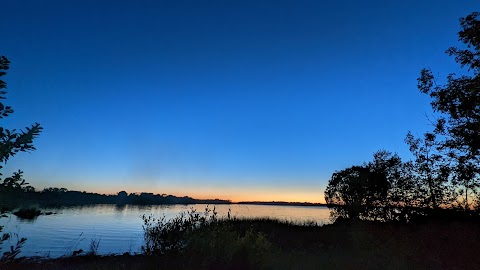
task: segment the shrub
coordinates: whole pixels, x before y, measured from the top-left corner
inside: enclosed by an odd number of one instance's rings
[[[229,218],[223,219],[218,218],[215,209],[211,210],[207,207],[202,214],[193,209],[180,214],[173,219],[167,220],[165,216],[158,218],[151,216],[142,216],[144,221],[145,245],[141,248],[146,255],[177,256],[179,254],[184,267],[196,266],[194,268],[229,268],[233,266],[243,268],[251,266],[262,269],[262,263],[267,262],[272,246],[265,234],[256,231],[253,227],[235,226],[237,221]]]
[[[144,222],[143,228],[144,230],[145,246],[142,247],[142,251],[146,254],[150,255],[155,254],[164,254],[170,251],[177,251],[181,250],[185,247],[187,238],[189,233],[208,224],[213,223],[217,221],[217,213],[214,207],[212,211],[207,205],[204,213],[199,213],[193,208],[186,212],[181,213],[173,219],[167,220],[165,216],[156,219],[153,215],[147,216],[143,215],[142,218]]]

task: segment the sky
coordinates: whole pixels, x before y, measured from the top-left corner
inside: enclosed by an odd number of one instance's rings
[[[4,0],[1,4],[3,13],[0,19],[0,54],[9,58],[11,65],[5,80],[8,84],[8,102],[16,112],[4,120],[1,126],[20,129],[39,121],[45,129],[35,141],[36,151],[17,155],[5,164],[4,176],[21,168],[27,181],[40,190],[51,186],[105,193],[115,193],[119,191],[163,193],[198,198],[220,198],[234,201],[260,200],[325,202],[323,192],[333,172],[371,160],[374,152],[381,149],[397,152],[405,161],[411,157],[404,142],[407,131],[419,135],[430,129],[428,118],[432,115],[428,97],[418,91],[416,80],[422,67],[430,68],[441,78],[460,69],[444,52],[448,47],[458,45],[459,19],[480,8],[480,1],[407,0],[403,1],[344,0],[316,1],[249,1],[122,1]]]

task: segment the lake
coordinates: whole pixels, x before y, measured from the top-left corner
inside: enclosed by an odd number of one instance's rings
[[[141,215],[153,215],[159,217],[164,215],[167,219],[193,208],[200,212],[204,212],[206,205],[197,204],[195,205],[166,205],[144,206],[128,205],[124,206],[108,205],[100,205],[76,207],[69,207],[58,209],[44,209],[44,211],[51,211],[57,213],[47,216],[43,215],[32,221],[20,219],[13,215],[0,219],[0,225],[5,225],[4,232],[10,232],[27,239],[20,256],[38,256],[54,258],[72,254],[73,251],[81,249],[88,252],[92,241],[99,242],[98,253],[102,255],[108,254],[139,253],[144,242]],[[231,205],[215,205],[219,217],[225,217],[230,208],[232,217],[244,218],[257,217],[267,217],[298,222],[313,221],[321,225],[330,223],[329,218],[330,213],[327,207],[321,206],[283,206],[249,205],[229,204]],[[16,236],[9,242],[5,243],[3,247],[16,243]],[[208,207],[213,208],[214,204]]]

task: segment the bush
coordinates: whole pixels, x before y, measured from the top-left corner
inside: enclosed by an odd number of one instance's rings
[[[146,255],[153,255],[179,257],[185,267],[195,266],[195,268],[231,268],[230,266],[239,267],[243,269],[252,266],[259,268],[268,261],[268,256],[271,252],[272,246],[265,234],[258,232],[251,227],[247,228],[234,226],[235,220],[218,218],[215,209],[211,210],[207,207],[202,214],[193,209],[179,215],[172,219],[168,220],[164,217],[156,218],[152,216],[142,216],[144,221],[145,245],[141,248]]]
[[[195,230],[217,221],[217,213],[214,207],[212,211],[207,205],[204,213],[199,213],[193,208],[185,213],[184,211],[171,220],[167,220],[165,216],[156,219],[153,215],[147,216],[143,215],[142,218],[144,222],[143,228],[144,230],[145,246],[142,247],[142,251],[147,255],[158,254],[164,254],[170,251],[179,251],[185,248],[187,237]]]

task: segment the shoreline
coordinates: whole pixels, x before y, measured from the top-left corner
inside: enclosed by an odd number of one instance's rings
[[[173,267],[180,269],[242,269],[309,269],[316,268],[371,269],[478,269],[480,265],[480,258],[473,255],[480,247],[480,220],[432,220],[409,224],[371,222],[357,220],[321,226],[296,225],[290,223],[264,219],[245,219],[243,220],[227,220],[211,227],[218,243],[218,247],[207,245],[212,238],[202,239],[197,244],[213,252],[207,257],[196,249],[187,249],[179,253],[175,252],[153,255],[138,254],[132,255],[123,254],[101,256],[93,255],[72,256],[53,259],[20,258],[4,266],[8,269],[150,269]],[[231,232],[235,235],[233,239],[243,235],[238,243],[229,242]]]

